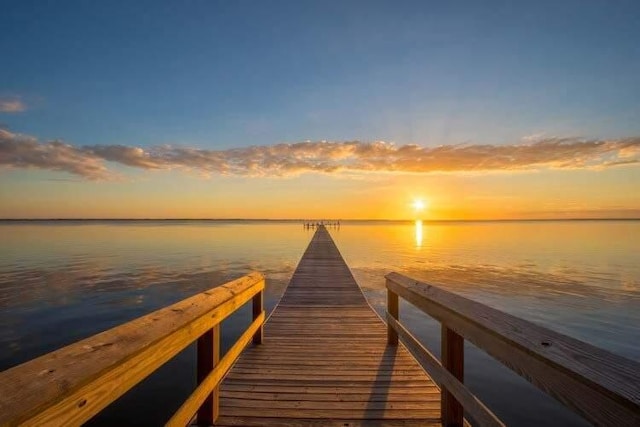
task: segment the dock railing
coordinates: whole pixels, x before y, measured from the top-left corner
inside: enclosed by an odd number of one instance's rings
[[[0,425],[79,425],[88,420],[191,344],[197,340],[197,387],[166,424],[173,426],[184,426],[192,420],[196,411],[198,423],[210,425],[216,420],[219,410],[218,387],[224,376],[250,340],[257,344],[262,343],[262,330],[265,319],[263,305],[264,277],[258,273],[251,274],[183,300],[177,303],[37,358],[0,373]],[[253,304],[253,322],[220,360],[220,325],[223,320],[251,299]]]
[[[388,345],[398,345],[398,338],[442,388],[441,414],[443,426],[463,426],[465,411],[479,425],[503,425],[501,421],[464,386],[464,340],[466,339],[595,425],[628,426],[640,426],[640,363],[633,361],[455,294],[394,272],[386,276],[388,303],[386,316],[388,327]],[[441,361],[426,349],[399,321],[399,296],[441,323]]]

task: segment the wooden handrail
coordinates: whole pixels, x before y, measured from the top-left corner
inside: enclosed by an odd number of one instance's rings
[[[263,293],[266,279],[259,273],[252,273],[243,277],[194,296],[134,320],[42,356],[0,373],[0,425],[79,425],[88,420],[197,339],[212,334],[211,347],[219,346],[219,323],[248,301],[263,301],[253,297]],[[212,370],[200,380],[196,390],[197,398],[190,397],[187,402],[198,401],[189,418],[194,414],[214,391],[241,350],[255,335],[260,335],[265,316],[261,306],[259,310],[254,307],[254,321],[229,353],[218,364],[214,352],[202,352],[212,358],[209,364]],[[217,393],[213,393],[212,403],[217,405]],[[201,359],[197,365],[206,365]],[[199,398],[205,390],[204,399]]]
[[[472,415],[473,419],[480,425],[485,426],[500,427],[504,425],[491,410],[486,407],[477,397],[470,392],[458,378],[448,371],[434,355],[421,345],[417,339],[397,320],[388,314],[387,317],[387,322],[393,330],[397,332],[402,342],[419,363],[430,374],[434,381],[441,385],[446,390],[453,395],[457,402]],[[447,424],[451,424],[450,420]]]
[[[265,319],[265,313],[262,312],[236,342],[210,373],[198,386],[196,389],[174,414],[166,425],[169,426],[184,426],[190,421],[194,414],[202,405],[205,401],[207,397],[219,384],[226,373],[233,364],[247,344],[251,341],[254,334],[261,329]],[[214,423],[218,415],[216,412],[210,423]],[[200,423],[209,424],[208,419],[207,421],[199,419]]]
[[[386,276],[386,286],[389,292],[401,297],[432,317],[441,322],[443,335],[448,331],[469,341],[592,423],[599,425],[629,426],[640,425],[640,363],[633,361],[599,348],[428,284],[417,281],[397,273],[391,273]],[[447,376],[426,362],[423,367],[436,378],[446,376],[449,380],[440,382],[478,423],[492,425],[492,421],[485,421],[483,413],[474,413],[473,407],[465,405],[465,399],[455,388],[464,387],[462,378],[456,378],[458,383],[447,384],[458,367],[443,363]],[[388,327],[395,331],[420,362],[426,349],[421,350],[413,344],[398,321],[398,309],[391,306],[388,310]],[[460,418],[443,418],[443,425],[460,425]],[[462,354],[453,355],[454,365],[463,363]]]

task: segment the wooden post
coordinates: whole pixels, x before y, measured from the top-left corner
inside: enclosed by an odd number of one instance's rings
[[[218,364],[220,357],[220,325],[219,323],[210,330],[204,333],[197,341],[197,381],[199,385],[214,368]],[[219,387],[216,387],[199,408],[197,412],[197,421],[199,425],[210,425],[216,422],[219,415]]]
[[[391,291],[392,290],[387,289],[387,311],[394,319],[398,320],[399,316],[399,304],[398,295]],[[396,331],[389,325],[387,325],[387,331],[388,345],[393,346],[398,346],[398,336]]]
[[[464,338],[448,328],[443,323],[441,331],[441,357],[443,367],[458,379],[462,383],[464,383]],[[443,387],[442,390],[441,403],[442,425],[446,427],[463,427],[463,422],[464,410],[461,404],[456,400],[454,396]]]
[[[263,309],[263,291],[258,292],[253,298],[252,315],[252,319],[254,320],[262,313]],[[253,337],[253,344],[261,344],[263,340],[263,327],[262,324]]]

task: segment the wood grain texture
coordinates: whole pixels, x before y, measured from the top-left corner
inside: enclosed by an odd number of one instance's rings
[[[319,226],[302,257],[280,302],[265,324],[262,345],[249,346],[239,358],[221,385],[221,414],[216,425],[323,426],[349,426],[372,425],[385,426],[440,425],[440,389],[403,346],[387,346],[387,327],[369,305],[326,229]]]
[[[337,418],[338,414],[331,418],[318,419],[308,418],[295,418],[259,417],[241,417],[229,416],[224,418],[224,423],[220,422],[216,423],[216,427],[228,426],[267,427],[441,427],[440,421],[431,421],[423,419],[380,419],[376,420],[372,419],[355,420],[351,418],[343,419]]]
[[[388,288],[492,356],[577,413],[596,425],[627,426],[640,426],[640,363],[633,361],[599,348],[436,287],[412,279],[396,273],[386,275]]]
[[[0,425],[80,425],[119,397],[249,300],[264,288],[264,277],[257,272],[186,299],[175,304],[12,368],[0,374]]]

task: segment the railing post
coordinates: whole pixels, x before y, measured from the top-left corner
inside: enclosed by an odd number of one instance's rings
[[[394,292],[387,288],[387,311],[394,319],[398,320],[399,316],[399,304],[398,295],[394,293]],[[393,346],[398,346],[398,336],[396,331],[389,325],[387,325],[387,339],[388,345]]]
[[[253,298],[252,315],[253,315],[252,319],[254,320],[262,313],[263,309],[263,290],[259,291]],[[261,325],[257,332],[253,335],[253,344],[261,344],[263,340],[263,326]]]
[[[220,357],[220,333],[221,325],[219,323],[211,329],[203,334],[197,341],[197,381],[199,385],[214,368],[218,364]],[[219,413],[219,387],[216,386],[197,411],[197,421],[199,425],[211,425],[217,420]]]
[[[443,367],[447,370],[462,383],[464,383],[464,338],[443,324],[441,330],[441,357]],[[454,396],[443,387],[442,389],[441,404],[442,425],[446,427],[463,427],[463,422],[464,410],[461,404],[456,400]]]

